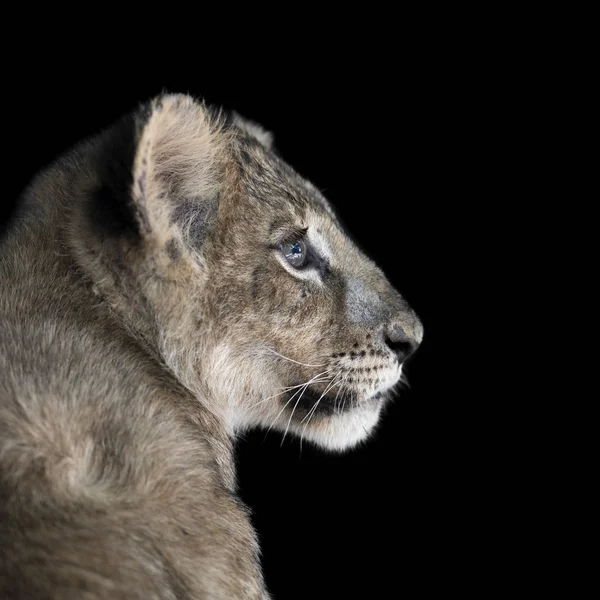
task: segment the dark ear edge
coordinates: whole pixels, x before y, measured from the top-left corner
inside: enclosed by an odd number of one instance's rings
[[[190,96],[178,94],[165,94],[153,99],[122,119],[93,142],[92,167],[95,173],[94,186],[90,193],[88,214],[94,227],[105,236],[134,239],[144,238],[162,247],[174,236],[185,237],[182,227],[186,224],[177,220],[177,214],[181,215],[180,207],[186,205],[185,215],[189,216],[195,210],[203,215],[219,194],[228,155],[228,138],[223,121],[215,118],[207,107]]]
[[[94,160],[96,171],[96,181],[88,201],[88,213],[92,224],[106,234],[117,237],[123,236],[134,237],[141,235],[140,226],[147,220],[141,212],[141,207],[135,205],[132,196],[134,177],[134,166],[139,137],[151,114],[150,102],[141,106],[135,111],[126,115],[101,135],[94,152]]]

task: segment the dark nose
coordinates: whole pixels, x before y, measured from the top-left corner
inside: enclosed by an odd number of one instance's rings
[[[384,331],[384,339],[387,346],[395,353],[400,364],[404,362],[415,352],[419,345],[420,340],[418,341],[412,336],[407,334],[403,328],[399,325],[395,324],[387,327]]]

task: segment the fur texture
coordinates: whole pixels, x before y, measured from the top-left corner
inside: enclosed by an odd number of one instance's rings
[[[378,269],[348,238],[324,197],[280,159],[272,147],[272,135],[236,114],[226,115],[187,96],[165,95],[153,100],[94,139],[86,141],[41,173],[23,196],[17,217],[0,250],[0,598],[72,599],[266,599],[256,538],[236,491],[231,447],[236,434],[249,427],[274,427],[333,450],[343,450],[365,439],[375,426],[388,393],[400,380],[402,362],[422,340],[422,327],[416,315]],[[284,255],[290,243],[302,244],[307,263],[298,269]]]

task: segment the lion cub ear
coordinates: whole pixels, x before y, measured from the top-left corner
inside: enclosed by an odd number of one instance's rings
[[[202,235],[201,230],[218,199],[223,177],[227,138],[219,122],[207,108],[186,95],[161,95],[125,118],[105,134],[97,150],[98,182],[92,201],[94,222],[112,236],[138,237],[162,247],[175,237],[186,237],[184,230],[193,227],[197,235]]]
[[[273,147],[274,139],[273,133],[264,129],[261,125],[250,120],[233,111],[231,115],[231,119],[233,124],[246,134],[252,137],[262,144],[265,148],[270,149]]]

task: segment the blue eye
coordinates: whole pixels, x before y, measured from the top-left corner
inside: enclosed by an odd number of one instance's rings
[[[300,268],[305,264],[307,252],[306,251],[306,245],[302,240],[289,243],[285,243],[281,245],[281,250],[288,263],[295,268]]]

